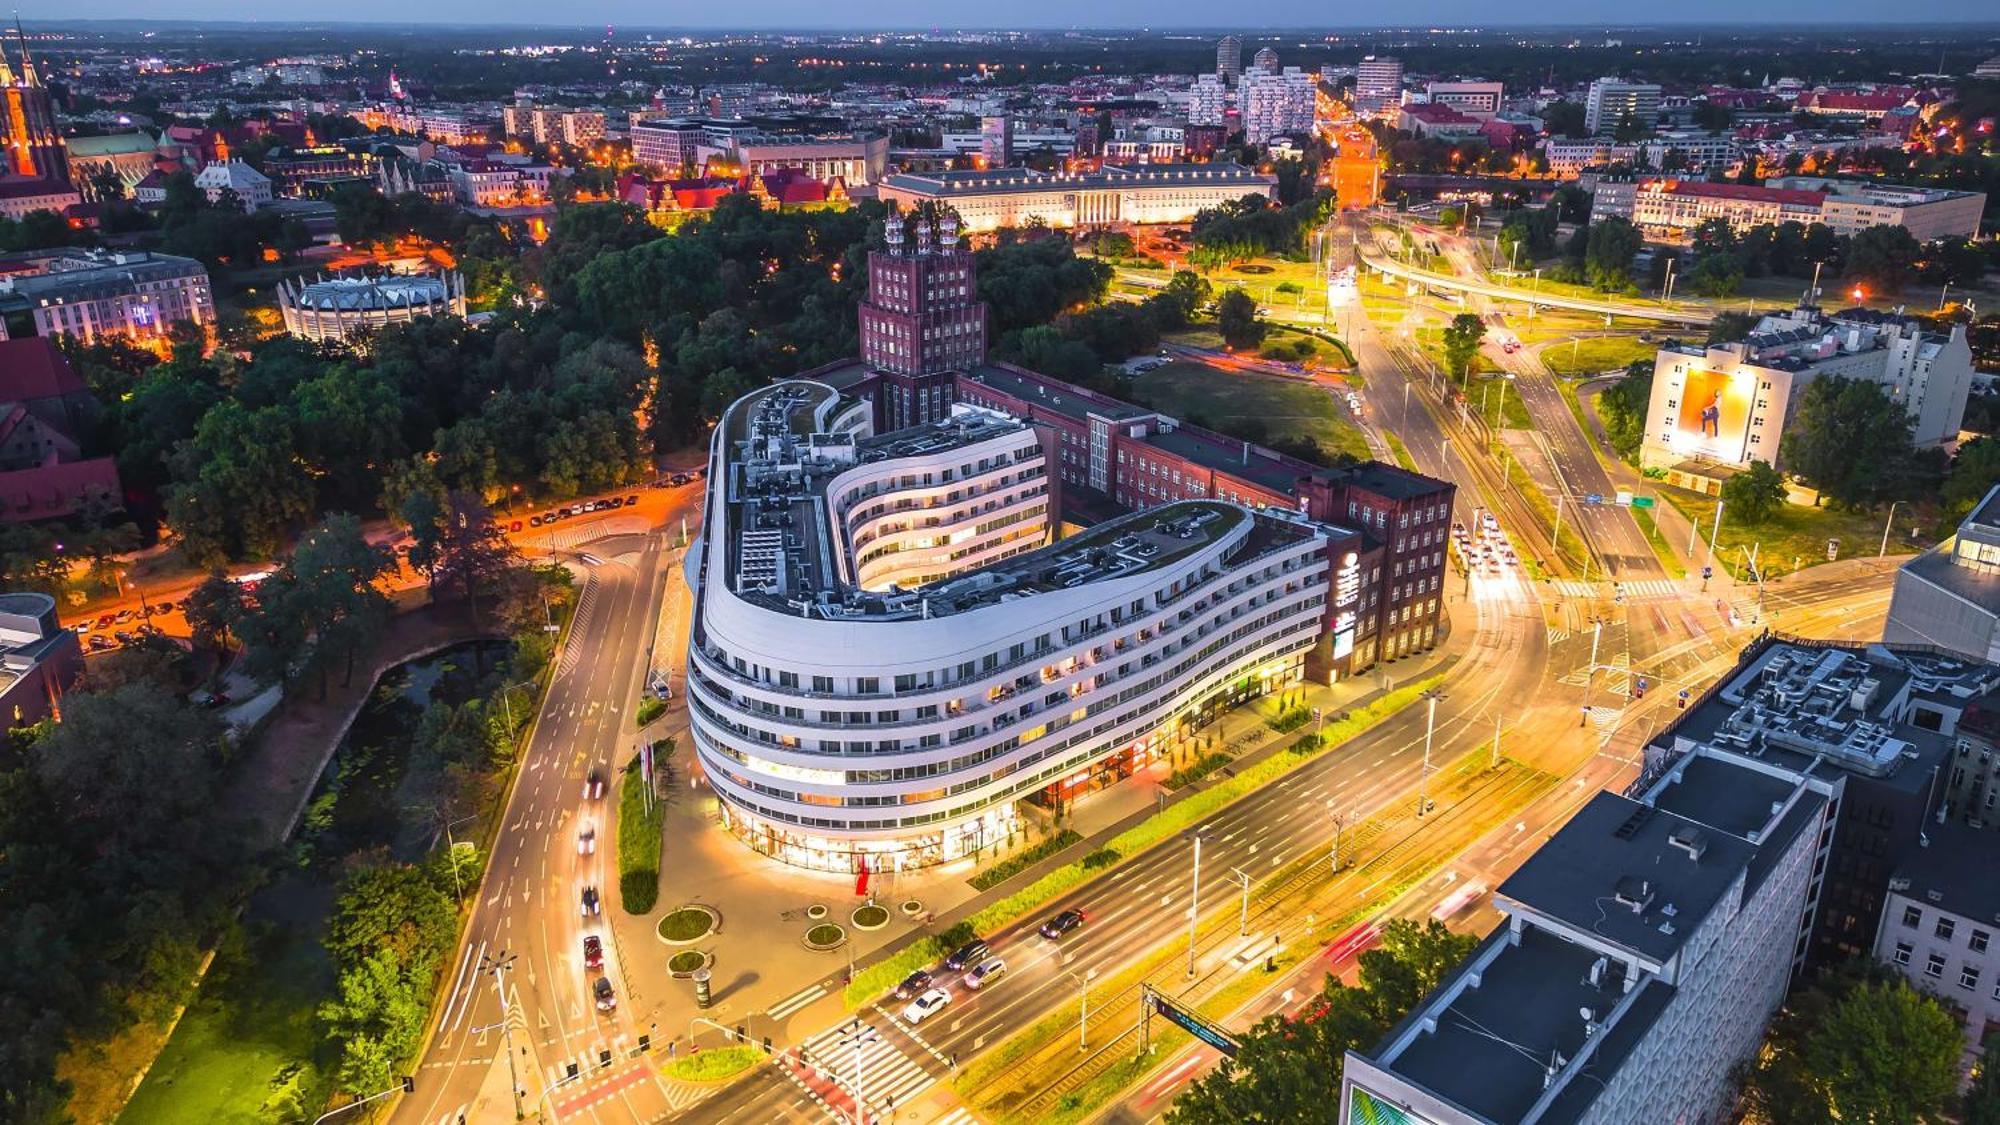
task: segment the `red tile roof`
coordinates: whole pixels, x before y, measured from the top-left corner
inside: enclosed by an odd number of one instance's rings
[[[113,458],[98,458],[64,464],[53,463],[27,469],[0,472],[0,522],[23,522],[67,515],[81,508],[90,497],[101,495],[116,503],[122,498],[119,480]]]
[[[1690,181],[1668,181],[1658,187],[1665,194],[1684,196],[1741,200],[1805,206],[1817,206],[1824,202],[1825,197],[1821,192],[1799,189],[1778,189],[1747,185]]]
[[[0,401],[22,402],[88,391],[86,386],[51,340],[43,337],[27,337],[18,339],[0,340]]]

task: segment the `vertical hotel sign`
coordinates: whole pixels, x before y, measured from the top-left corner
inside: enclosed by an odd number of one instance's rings
[[[1358,554],[1350,550],[1339,556],[1339,565],[1334,574],[1334,599],[1335,611],[1333,645],[1333,655],[1335,659],[1343,658],[1353,652],[1361,582]]]

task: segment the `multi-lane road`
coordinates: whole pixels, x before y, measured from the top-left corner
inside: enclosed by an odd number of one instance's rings
[[[515,1086],[522,1111],[550,1113],[566,1121],[628,1122],[661,1119],[672,1107],[638,1048],[650,994],[665,986],[656,973],[638,971],[609,923],[617,905],[615,837],[611,827],[620,769],[636,752],[635,716],[677,532],[658,530],[664,518],[577,544],[580,598],[540,714],[532,731],[443,1000],[433,1015],[428,1044],[416,1071],[416,1093],[400,1101],[394,1118],[417,1125],[513,1120]],[[583,948],[586,935],[599,937],[605,960],[601,971],[585,969]],[[613,984],[617,1008],[600,1012],[592,988],[600,974]],[[699,489],[689,489],[665,509],[669,517],[697,502]],[[594,774],[604,782],[602,796],[586,795],[586,782]],[[600,914],[584,911],[584,891],[596,892]],[[594,836],[594,849],[579,844],[586,832]]]

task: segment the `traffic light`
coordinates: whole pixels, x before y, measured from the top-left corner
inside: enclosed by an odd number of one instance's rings
[[[1678,693],[1677,702],[1677,709],[1685,709],[1687,705],[1689,697],[1689,692],[1684,689]]]

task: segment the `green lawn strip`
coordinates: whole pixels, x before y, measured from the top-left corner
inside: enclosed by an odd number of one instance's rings
[[[1532,418],[1517,388],[1512,380],[1500,376],[1476,382],[1466,393],[1469,407],[1478,412],[1490,426],[1507,429],[1529,430],[1535,428]]]
[[[1073,830],[1066,828],[1056,834],[1016,853],[1003,861],[984,868],[968,881],[976,888],[984,891],[1079,842],[1083,838]]]
[[[1222,370],[1197,361],[1177,360],[1137,378],[1134,394],[1141,404],[1185,420],[1228,432],[1234,423],[1253,420],[1264,425],[1266,440],[1310,437],[1329,453],[1346,453],[1362,460],[1371,455],[1362,432],[1349,421],[1326,388],[1309,380]]]
[[[850,1010],[872,1001],[912,971],[929,966],[962,941],[974,935],[988,935],[1080,885],[1115,868],[1116,864],[1087,869],[1079,860],[1059,867],[1017,892],[987,906],[944,935],[931,935],[859,972],[845,990],[843,999]],[[1217,810],[1297,769],[1317,755],[1313,754],[1275,754],[1210,788],[1180,801],[1111,839],[1103,847],[1116,851],[1124,862],[1214,814]],[[1413,702],[1445,678],[1442,672],[1396,690],[1323,725],[1321,753],[1345,743]]]
[[[222,942],[211,970],[178,1025],[117,1120],[130,1125],[248,1125],[275,1120],[307,1120],[322,1106],[332,1086],[329,1068],[339,1052],[325,1041],[315,1016],[317,1006],[333,989],[332,969],[317,934],[276,926],[256,926],[251,934],[235,931]]]
[[[1632,337],[1609,336],[1576,339],[1571,343],[1556,342],[1543,348],[1541,357],[1546,365],[1559,376],[1573,377],[1598,374],[1623,369],[1636,360],[1651,359],[1658,353],[1659,345]]]
[[[1839,558],[1867,556],[1879,549],[1885,516],[1878,512],[1850,512],[1785,503],[1762,524],[1748,525],[1731,519],[1727,508],[1716,544],[1717,563],[1735,578],[1746,578],[1745,553],[1756,549],[1768,579],[1795,570],[1795,558],[1799,569],[1827,562],[1827,540],[1839,540]],[[1699,535],[1705,543],[1711,537],[1717,498],[1662,484],[1656,492],[1692,522],[1698,521]]]
[[[1201,755],[1188,765],[1172,772],[1162,783],[1168,790],[1179,790],[1195,783],[1234,760],[1231,755],[1216,750]]]
[[[1499,454],[1506,480],[1510,482],[1517,472],[1530,484],[1515,491],[1534,513],[1545,532],[1553,530],[1556,512],[1554,504],[1540,489],[1532,486],[1532,479],[1510,452],[1503,448]],[[1566,514],[1563,535],[1554,543],[1558,553],[1567,564],[1580,571],[1587,556],[1587,548],[1574,528],[1572,519]],[[1525,560],[1531,552],[1517,550],[1517,555]]]
[[[1630,509],[1632,518],[1642,531],[1662,565],[1673,578],[1685,577],[1686,571],[1684,566],[1660,530],[1650,510],[1635,507]]]
[[[715,1082],[734,1077],[750,1069],[765,1058],[762,1051],[754,1047],[737,1045],[706,1049],[697,1054],[683,1055],[669,1061],[660,1070],[666,1078],[688,1082]]]
[[[646,782],[635,760],[624,773],[620,783],[617,834],[620,904],[628,914],[643,915],[651,912],[658,900],[663,839],[664,804],[656,800],[649,811],[646,804]],[[672,755],[672,740],[667,740],[664,748],[655,754]]]
[[[1412,471],[1417,471],[1418,467],[1404,442],[1392,432],[1384,431],[1384,436],[1395,462],[1402,468]]]
[[[642,728],[658,718],[665,712],[667,706],[665,701],[653,696],[649,695],[641,699],[636,712],[636,725]]]

